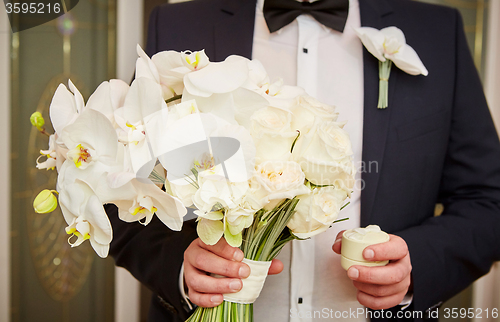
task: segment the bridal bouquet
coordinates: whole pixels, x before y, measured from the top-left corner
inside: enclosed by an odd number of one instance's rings
[[[252,321],[252,303],[258,297],[270,264],[286,243],[294,239],[305,239],[325,231],[335,222],[354,184],[351,143],[334,107],[319,102],[297,87],[283,85],[281,80],[271,82],[261,62],[232,55],[222,62],[210,62],[204,52],[161,52],[150,58],[138,47],[136,78],[130,86],[119,80],[111,80],[100,85],[85,104],[81,94],[70,80],[68,88],[61,84],[55,93],[50,108],[50,118],[55,133],[50,135],[48,150],[42,150],[36,165],[40,169],[58,169],[57,190],[43,190],[34,201],[35,210],[42,213],[54,210],[57,205],[56,194],[67,224],[70,245],[77,246],[88,239],[99,257],[107,256],[112,236],[111,226],[103,207],[107,203],[116,204],[121,220],[147,225],[155,215],[172,230],[180,230],[187,207],[194,207],[197,217],[197,232],[203,242],[213,245],[223,238],[231,245],[242,249],[251,271],[240,292],[225,295],[225,301],[216,308],[197,308],[188,321]],[[45,135],[43,116],[37,112],[32,115],[32,122]]]

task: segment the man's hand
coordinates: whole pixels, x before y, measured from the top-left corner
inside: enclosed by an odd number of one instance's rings
[[[190,301],[199,306],[206,307],[214,307],[222,303],[224,293],[233,293],[239,291],[242,287],[242,283],[241,278],[245,278],[249,276],[250,272],[249,266],[241,262],[245,256],[240,249],[228,245],[224,238],[221,238],[218,243],[212,246],[206,245],[198,238],[191,243],[184,253],[184,273],[185,283],[189,290],[189,297]],[[269,270],[269,275],[278,274],[283,270],[283,265],[281,261],[274,259]],[[211,273],[228,277],[226,278],[217,278],[210,276]]]
[[[388,242],[367,247],[363,250],[363,256],[366,260],[375,261],[389,260],[389,265],[378,267],[368,267],[356,265],[349,268],[347,275],[353,282],[354,286],[358,289],[357,298],[360,304],[373,309],[387,309],[399,305],[407,293],[411,285],[411,272],[412,268],[410,260],[410,256],[406,242],[401,238],[395,235],[389,235],[390,239]],[[332,247],[337,254],[341,254],[341,245],[342,231],[337,235],[337,239]]]

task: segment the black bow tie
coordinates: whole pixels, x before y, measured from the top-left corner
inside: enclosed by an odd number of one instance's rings
[[[309,14],[322,24],[335,30],[342,32],[344,29],[347,18],[349,6],[349,0],[319,0],[311,3],[309,2],[299,2],[295,0],[265,0],[263,10],[264,16],[270,32],[274,32],[289,24],[298,16],[302,14]]]

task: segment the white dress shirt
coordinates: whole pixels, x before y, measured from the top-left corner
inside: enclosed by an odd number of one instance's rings
[[[327,28],[308,15],[301,15],[294,21],[271,35],[268,29],[262,11],[264,0],[257,0],[252,58],[262,62],[272,81],[282,77],[286,85],[297,85],[303,87],[308,94],[327,104],[334,105],[340,114],[338,121],[349,121],[345,127],[351,138],[356,168],[360,169],[362,152],[363,105],[363,71],[362,44],[352,28],[360,27],[360,17],[358,0],[351,0],[347,22],[343,33]],[[323,321],[342,314],[342,321],[366,321],[365,315],[345,315],[364,307],[356,300],[356,290],[340,264],[340,256],[334,253],[331,248],[339,231],[359,227],[360,223],[360,191],[362,186],[359,170],[356,176],[356,185],[348,206],[340,213],[339,218],[349,217],[348,221],[336,224],[327,231],[307,241],[294,241],[283,249],[278,258],[283,261],[285,268],[281,274],[268,277],[261,295],[254,304],[254,321],[292,322],[299,321]]]

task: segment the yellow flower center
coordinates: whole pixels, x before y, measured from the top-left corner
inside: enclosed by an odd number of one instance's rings
[[[85,148],[80,144],[79,145],[68,153],[68,157],[72,159],[76,167],[79,168],[81,167],[83,163],[87,163],[91,161],[92,157],[89,151],[89,149]]]

